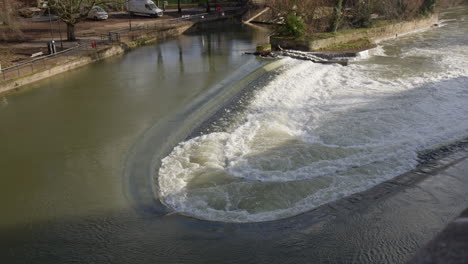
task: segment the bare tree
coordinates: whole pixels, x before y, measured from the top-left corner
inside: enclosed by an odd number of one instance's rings
[[[81,21],[87,18],[88,13],[89,13],[93,6],[110,2],[109,0],[48,0],[49,7],[53,9],[61,20],[67,25],[67,38],[69,41],[76,40],[75,31],[75,25]]]
[[[425,0],[423,4],[422,5],[423,12],[426,13],[431,14],[429,13],[434,13],[436,7],[437,1],[438,0]]]
[[[1,5],[0,12],[0,20],[3,24],[8,25],[12,24],[12,15],[11,17],[12,9],[10,3],[8,0],[0,0]]]
[[[307,26],[307,31],[310,35],[316,32],[322,32],[330,28],[330,21],[329,17],[332,15],[333,9],[331,6],[335,4],[330,0],[266,0],[266,5],[269,6],[272,10],[271,14],[272,16],[271,20],[278,22],[284,21],[289,14],[293,14],[301,17]]]
[[[343,0],[337,0],[333,10],[333,14],[330,28],[329,32],[335,32],[339,29],[338,28],[340,25],[343,15],[342,8],[343,10]]]
[[[467,0],[265,0],[267,6],[271,7],[271,20],[277,22],[282,22],[291,14],[302,18],[307,26],[307,33],[310,34],[327,31],[334,32],[347,28],[359,28],[372,26],[378,19],[385,20],[396,20],[411,19],[422,14],[428,14],[433,12],[439,2],[444,1],[451,1],[455,2]]]
[[[0,0],[0,25],[4,27],[4,30],[2,30],[0,38],[4,40],[23,40],[23,34],[20,28],[18,23],[14,20],[14,10],[11,4],[11,1],[7,0]]]

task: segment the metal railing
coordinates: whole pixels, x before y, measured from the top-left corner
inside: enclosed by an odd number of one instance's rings
[[[23,76],[46,69],[50,67],[67,61],[76,56],[80,53],[84,46],[80,44],[75,46],[58,52],[54,54],[47,55],[38,57],[18,64],[1,69],[0,76],[0,82],[11,80]]]
[[[219,18],[219,14],[213,14],[203,13],[201,14],[193,15],[170,19],[164,19],[158,20],[151,24],[139,25],[119,30],[112,31],[107,34],[103,34],[95,40],[91,39],[87,40],[81,40],[79,44],[75,46],[54,54],[38,57],[34,59],[1,69],[0,74],[0,82],[8,81],[14,79],[47,69],[60,64],[63,64],[73,59],[91,52],[95,52],[97,48],[92,48],[91,42],[95,42],[98,47],[108,46],[125,41],[133,41],[159,33],[163,31],[178,27],[180,25],[186,23],[196,23],[196,22],[213,20]]]

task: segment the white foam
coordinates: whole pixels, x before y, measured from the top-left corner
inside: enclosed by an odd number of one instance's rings
[[[357,59],[367,59],[374,56],[388,56],[385,51],[383,47],[384,46],[378,45],[377,47],[367,50],[363,51],[358,53]]]
[[[242,117],[243,122],[231,131],[206,135],[181,143],[170,155],[163,159],[159,174],[160,200],[175,211],[208,220],[234,222],[251,222],[271,220],[292,216],[353,193],[360,192],[412,169],[417,165],[417,152],[441,143],[468,135],[468,53],[465,45],[453,45],[451,49],[432,47],[409,49],[402,52],[401,61],[390,64],[385,61],[381,63],[359,63],[348,66],[315,64],[311,62],[291,60],[279,75],[257,93]],[[412,71],[400,71],[405,62]],[[425,68],[418,67],[418,60],[426,63]],[[385,54],[384,48],[379,48],[376,52]]]

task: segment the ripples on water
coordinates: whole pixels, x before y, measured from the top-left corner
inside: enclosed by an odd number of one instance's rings
[[[363,191],[412,169],[418,164],[417,153],[466,136],[468,129],[468,23],[465,15],[455,20],[445,21],[443,27],[382,44],[375,56],[354,63],[346,67],[338,65],[324,65],[292,60],[266,85],[257,91],[245,111],[236,115],[239,125],[219,132],[208,134],[180,143],[169,156],[163,159],[159,174],[160,200],[173,210],[207,220],[233,222],[252,222],[272,220],[292,216],[353,193]]]

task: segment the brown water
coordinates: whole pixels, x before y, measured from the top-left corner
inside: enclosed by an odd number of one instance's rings
[[[461,173],[455,169],[446,175],[430,177],[406,187],[383,187],[366,196],[343,200],[297,217],[265,223],[235,224],[202,221],[172,213],[160,205],[152,193],[151,178],[154,172],[147,163],[166,136],[177,132],[170,129],[184,126],[184,117],[170,119],[220,86],[220,82],[239,79],[265,62],[241,53],[255,47],[256,43],[263,42],[267,33],[238,26],[187,36],[132,51],[125,55],[85,67],[35,84],[25,91],[0,98],[0,209],[0,259],[5,263],[402,263],[463,209],[468,201],[468,178],[447,176]],[[436,48],[441,39],[448,39],[464,25],[460,18],[466,17],[466,9],[448,14],[448,18],[458,19],[428,36]],[[390,53],[413,44],[411,38],[386,44],[385,49]],[[389,60],[391,65],[397,68],[397,59],[384,57],[362,63],[372,69],[374,64],[382,65]],[[156,127],[163,127],[161,135],[151,134],[148,141],[140,140]],[[466,151],[449,158],[450,162],[466,155]],[[454,83],[466,82],[466,77],[458,77]],[[136,167],[137,174],[126,173]],[[453,42],[467,40],[463,36]]]
[[[21,229],[39,224],[62,219],[72,219],[104,212],[125,210],[129,208],[129,202],[123,194],[122,172],[127,153],[145,130],[209,90],[216,84],[230,76],[242,66],[249,72],[265,62],[242,53],[255,48],[256,39],[264,40],[268,32],[252,30],[235,26],[229,34],[221,30],[197,35],[185,35],[173,40],[132,51],[125,55],[98,63],[33,84],[24,91],[0,98],[0,137],[2,141],[0,149],[0,202],[3,213],[0,222],[0,230]]]

